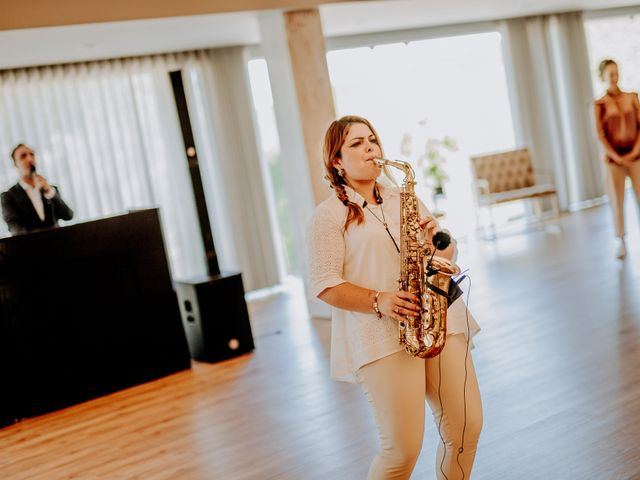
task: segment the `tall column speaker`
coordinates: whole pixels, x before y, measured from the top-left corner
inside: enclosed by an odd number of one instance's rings
[[[177,70],[169,73],[181,128],[186,157],[192,184],[202,239],[206,255],[208,276],[199,279],[174,282],[179,301],[182,320],[192,358],[200,361],[215,362],[231,358],[251,351],[255,348],[244,293],[241,273],[221,273],[219,268],[199,165],[186,99],[181,71]]]

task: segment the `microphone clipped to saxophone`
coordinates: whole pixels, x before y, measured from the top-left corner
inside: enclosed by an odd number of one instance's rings
[[[415,172],[408,162],[384,159],[374,159],[378,166],[391,166],[402,170],[404,174],[400,195],[400,247],[401,265],[398,283],[399,289],[416,295],[420,301],[420,315],[416,317],[406,316],[404,321],[399,323],[399,341],[407,353],[420,358],[431,358],[437,356],[444,348],[446,337],[446,326],[449,289],[453,276],[460,273],[460,268],[454,263],[446,258],[435,255],[436,250],[444,250],[451,242],[449,235],[444,232],[437,232],[433,238],[433,245],[427,242],[423,230],[420,225],[419,204],[415,192]]]

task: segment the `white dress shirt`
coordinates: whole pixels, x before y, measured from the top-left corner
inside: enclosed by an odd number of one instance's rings
[[[20,186],[24,189],[32,203],[40,219],[44,222],[45,216],[44,205],[42,200],[41,191],[39,188],[33,187],[22,180],[19,181]],[[51,187],[49,192],[42,194],[45,198],[49,200],[53,198],[56,194],[55,188]]]
[[[365,222],[360,225],[353,223],[344,231],[347,209],[336,196],[332,196],[316,207],[308,227],[309,279],[310,294],[317,297],[325,289],[347,282],[376,291],[393,291],[397,289],[400,266],[400,256],[383,225],[365,208]],[[378,319],[373,310],[368,314],[332,307],[331,344],[331,375],[333,379],[355,382],[354,373],[362,366],[403,349],[398,340],[398,321],[388,316]],[[399,188],[382,188],[383,205],[368,205],[372,212],[382,220],[382,209],[390,231],[399,246],[400,237],[400,201]],[[448,308],[447,321],[447,335],[470,333],[471,337],[481,329],[460,297]],[[357,192],[347,187],[348,198],[360,206],[365,201]],[[421,218],[430,214],[425,205],[420,201]]]

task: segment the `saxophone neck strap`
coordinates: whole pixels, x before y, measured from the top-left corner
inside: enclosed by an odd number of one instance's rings
[[[375,214],[369,207],[366,200],[363,203],[362,207],[369,211],[383,226],[387,233],[391,239],[398,253],[400,253],[400,249],[398,245],[390,231],[385,217],[381,199],[378,204],[380,208],[382,215],[382,219]]]

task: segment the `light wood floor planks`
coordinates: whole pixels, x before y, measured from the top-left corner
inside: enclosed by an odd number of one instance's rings
[[[475,339],[474,356],[484,402],[485,422],[472,478],[489,480],[640,479],[640,228],[633,214],[629,213],[629,256],[623,263],[614,258],[608,206],[564,216],[557,226],[502,236],[495,241],[460,240],[460,266],[469,267],[472,283],[470,305],[483,329]],[[304,297],[294,290],[249,302],[257,349],[254,353],[219,364],[194,363],[191,370],[5,428],[0,431],[0,478],[17,480],[100,479],[259,479],[363,479],[378,442],[367,404],[358,386],[330,381],[328,370],[329,321],[308,319]],[[413,479],[432,479],[437,433],[429,418],[424,449]]]

